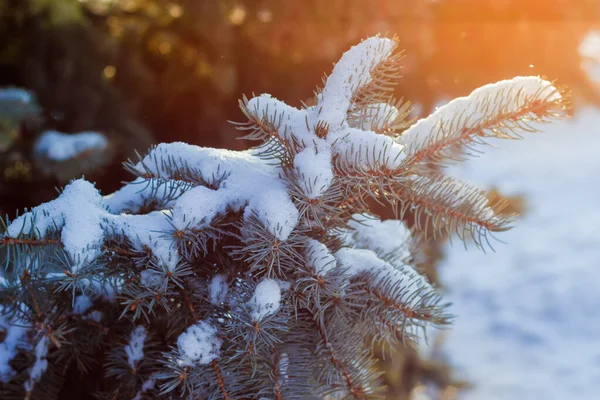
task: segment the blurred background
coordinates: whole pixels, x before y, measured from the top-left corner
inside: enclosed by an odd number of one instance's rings
[[[419,352],[400,348],[392,359],[382,360],[391,399],[600,399],[600,296],[597,289],[600,278],[600,156],[600,0],[58,0],[0,0],[0,213],[14,216],[16,211],[53,199],[57,188],[81,174],[94,181],[105,195],[129,179],[120,163],[158,142],[183,141],[198,145],[239,149],[247,147],[228,120],[242,121],[237,100],[244,94],[268,92],[294,106],[312,102],[313,91],[343,52],[363,38],[378,33],[398,36],[405,51],[403,77],[398,83],[397,95],[413,102],[415,116],[426,116],[436,107],[481,85],[519,75],[541,75],[573,89],[575,105],[572,121],[552,125],[520,142],[498,143],[502,151],[491,149],[478,160],[450,168],[447,172],[493,190],[493,195],[509,197],[514,210],[525,213],[520,223],[496,244],[496,254],[484,254],[474,248],[466,253],[459,244],[438,243],[425,250],[429,258],[428,275],[446,290],[458,319],[451,331],[433,334]]]

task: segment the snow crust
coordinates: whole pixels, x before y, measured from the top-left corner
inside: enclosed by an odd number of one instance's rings
[[[222,340],[217,337],[217,329],[205,321],[200,321],[198,324],[190,326],[187,330],[180,335],[177,340],[177,346],[182,358],[181,362],[185,365],[192,366],[196,364],[205,365],[218,358]]]
[[[108,147],[108,141],[103,134],[96,132],[82,132],[75,134],[67,134],[52,130],[43,132],[37,140],[34,146],[34,150],[37,155],[59,162],[75,158],[89,151],[102,151]]]
[[[486,254],[459,246],[447,247],[448,256],[439,270],[442,283],[447,290],[446,298],[454,303],[449,311],[457,316],[445,344],[446,354],[462,376],[474,382],[474,388],[460,397],[465,400],[491,399],[496,400],[538,399],[551,400],[596,400],[600,391],[600,297],[598,293],[600,249],[600,222],[598,174],[600,166],[597,150],[600,145],[600,110],[582,107],[574,120],[544,126],[544,134],[529,136],[526,141],[495,142],[502,150],[487,150],[486,157],[449,168],[448,172],[483,187],[496,186],[507,195],[525,195],[529,208],[512,230],[502,234],[503,243],[495,244],[495,254]]]
[[[253,295],[249,302],[249,305],[251,309],[251,315],[254,321],[259,321],[270,315],[275,314],[280,307],[281,297],[281,288],[277,280],[267,278],[262,280],[256,287]]]

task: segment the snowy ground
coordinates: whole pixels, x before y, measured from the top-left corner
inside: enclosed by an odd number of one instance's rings
[[[450,174],[484,187],[496,185],[506,194],[525,194],[529,209],[512,230],[498,236],[507,244],[495,243],[496,253],[485,254],[472,247],[467,251],[458,243],[448,250],[448,258],[441,267],[442,280],[454,305],[451,310],[458,317],[446,343],[446,353],[461,375],[475,384],[475,389],[463,395],[461,399],[510,400],[518,399],[571,400],[600,398],[600,111],[580,107],[574,120],[545,127],[545,133],[529,134],[524,141],[499,142],[500,150],[488,148],[482,157],[449,169]]]

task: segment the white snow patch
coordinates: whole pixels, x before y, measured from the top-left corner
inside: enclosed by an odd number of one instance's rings
[[[383,221],[370,214],[365,213],[361,214],[354,214],[347,225],[352,229],[348,234],[341,236],[346,246],[371,250],[375,252],[378,256],[401,260],[406,259],[410,256],[410,248],[412,244],[411,232],[406,226],[403,221],[391,219]]]
[[[117,233],[122,233],[128,237],[137,251],[144,252],[146,247],[151,248],[153,256],[166,265],[170,271],[174,269],[180,259],[178,254],[174,249],[174,245],[173,240],[163,233],[173,229],[169,221],[170,211],[164,210],[162,211],[154,211],[144,215],[131,215],[127,214],[113,215],[107,214],[104,219],[113,226]]]
[[[271,279],[263,279],[256,287],[255,291],[249,302],[251,309],[251,314],[254,321],[259,321],[270,315],[275,314],[279,308],[281,300],[281,289],[278,281]]]
[[[103,315],[102,312],[101,312],[97,310],[94,310],[92,311],[83,318],[88,319],[92,321],[97,322],[99,323],[101,320]]]
[[[178,252],[173,251],[173,241],[164,233],[172,230],[172,226],[169,222],[170,210],[156,211],[144,215],[110,214],[104,207],[103,198],[90,182],[79,179],[66,186],[62,194],[56,199],[36,207],[31,211],[14,220],[8,227],[6,234],[10,237],[16,237],[33,231],[37,237],[45,238],[51,229],[59,229],[61,233],[61,242],[74,263],[73,267],[74,273],[87,262],[91,262],[102,253],[101,246],[105,236],[105,230],[123,234],[129,239],[138,251],[145,251],[145,246],[152,250],[152,254],[172,271],[179,260]]]
[[[329,250],[326,245],[314,239],[309,238],[307,241],[305,253],[305,258],[309,264],[313,267],[317,275],[326,275],[328,271],[336,267],[336,260]]]
[[[265,122],[274,122],[278,129],[278,135],[284,141],[289,143],[300,142],[308,143],[316,137],[313,133],[309,131],[309,123],[307,109],[301,110],[291,106],[277,99],[269,94],[262,94],[252,98],[248,101],[247,108],[253,115],[261,119]]]
[[[339,155],[346,164],[352,164],[367,169],[373,169],[384,166],[390,169],[394,169],[400,166],[405,157],[404,145],[398,142],[392,137],[379,134],[371,131],[367,131],[355,128],[344,127],[329,133],[328,139],[332,144],[335,153]]]
[[[32,231],[41,238],[45,237],[50,229],[61,229],[61,241],[74,264],[73,269],[75,273],[86,262],[95,259],[101,252],[100,248],[104,237],[104,233],[100,223],[102,215],[106,213],[102,204],[102,198],[92,183],[79,179],[66,186],[60,196],[56,199],[36,207],[30,212],[22,215],[16,219],[7,227],[6,235],[17,238],[22,233],[26,234]]]
[[[156,378],[157,380],[156,374],[153,374],[143,383],[141,389],[138,391],[136,395],[132,400],[141,400],[143,399],[142,395],[148,391],[154,389],[154,388],[156,384]]]
[[[343,248],[334,253],[339,267],[346,269],[347,274],[350,276],[355,276],[364,272],[371,272],[375,273],[383,270],[387,270],[390,268],[389,264],[379,258],[375,252],[365,249]]]
[[[371,69],[390,55],[395,46],[395,42],[390,39],[381,38],[376,36],[367,39],[345,52],[336,64],[326,82],[319,99],[317,107],[320,111],[319,118],[326,120],[334,130],[345,121],[354,91],[371,80]]]
[[[140,284],[148,288],[155,289],[159,288],[163,278],[159,272],[155,270],[151,269],[146,269],[140,273]]]
[[[136,167],[140,172],[144,172],[143,164],[155,174],[164,178],[170,177],[162,161],[166,162],[170,159],[179,160],[190,168],[200,173],[206,181],[220,179],[219,188],[215,190],[204,186],[197,186],[185,192],[174,204],[172,210],[172,224],[178,229],[201,228],[208,226],[217,215],[226,213],[228,206],[235,210],[244,209],[244,215],[246,219],[253,215],[257,215],[265,226],[280,240],[286,240],[298,221],[298,212],[291,200],[284,182],[279,177],[279,172],[276,166],[270,165],[248,151],[233,151],[200,147],[179,142],[167,144],[160,144],[149,153]]]
[[[130,337],[129,342],[124,348],[128,358],[128,363],[132,369],[136,368],[137,363],[143,359],[144,355],[144,346],[147,335],[145,327],[139,324],[131,333]]]
[[[83,294],[75,297],[75,299],[73,309],[73,314],[76,315],[82,315],[84,314],[92,307],[93,303],[92,299],[88,296]]]
[[[34,350],[35,354],[35,362],[29,370],[29,378],[24,382],[24,387],[27,392],[31,392],[35,384],[40,381],[48,366],[48,362],[46,358],[48,354],[49,337],[43,335],[36,345]]]
[[[371,284],[375,285],[385,280],[386,284],[394,282],[405,282],[405,286],[410,286],[415,290],[415,295],[410,298],[408,305],[418,304],[422,296],[416,293],[419,288],[423,295],[433,290],[426,277],[419,273],[411,266],[407,264],[392,264],[383,260],[372,250],[351,248],[343,248],[334,253],[338,266],[345,269],[346,273],[349,277],[353,277],[362,273],[368,273],[373,277]]]
[[[294,165],[301,180],[304,192],[308,198],[313,199],[320,197],[330,186],[334,177],[331,161],[332,156],[330,147],[327,143],[320,139],[318,142],[315,140],[316,145],[307,147],[298,153],[294,159]]]
[[[183,364],[191,366],[195,364],[207,364],[219,357],[220,348],[223,342],[217,336],[217,329],[205,321],[201,321],[197,324],[189,327],[179,336],[177,342],[178,349],[181,355]]]
[[[352,117],[359,118],[362,123],[358,128],[369,131],[378,131],[390,125],[399,115],[399,110],[393,105],[386,103],[375,103],[355,113]]]
[[[0,304],[0,332],[4,332],[4,339],[0,344],[0,382],[7,383],[14,377],[15,372],[10,365],[10,361],[16,356],[20,348],[26,347],[25,336],[29,329],[24,321],[17,319],[9,319],[7,316],[3,315],[3,308]]]
[[[288,354],[286,353],[282,353],[280,358],[278,368],[279,366],[280,380],[280,384],[285,385],[289,379],[288,368],[289,370],[289,363],[290,363]]]

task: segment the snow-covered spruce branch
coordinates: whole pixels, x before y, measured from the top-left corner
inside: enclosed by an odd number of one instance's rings
[[[418,340],[418,332],[429,326],[444,326],[450,321],[439,293],[412,264],[413,234],[400,219],[407,211],[414,215],[414,232],[433,230],[434,235],[456,232],[483,247],[489,232],[506,230],[512,219],[497,213],[498,207],[488,202],[486,193],[426,168],[457,158],[457,148],[469,148],[491,137],[512,137],[535,129],[535,124],[564,116],[570,104],[565,90],[537,77],[521,77],[484,87],[437,110],[434,114],[411,125],[409,104],[392,99],[392,85],[401,72],[401,57],[396,40],[373,37],[346,51],[316,95],[316,105],[297,109],[265,94],[239,102],[248,121],[236,126],[260,145],[244,152],[199,147],[181,143],[159,144],[127,167],[135,179],[113,194],[102,196],[89,181],[77,180],[67,185],[59,197],[8,222],[0,239],[7,266],[0,291],[0,382],[1,398],[32,398],[48,393],[58,376],[98,368],[103,372],[82,377],[101,399],[172,398],[232,399],[367,398],[376,395],[381,387],[371,350],[374,342],[390,346]],[[382,221],[368,211],[373,199],[396,209],[399,219]]]
[[[466,153],[455,150],[465,148],[478,152],[474,147],[486,143],[486,139],[493,138],[509,139],[522,138],[522,132],[539,132],[539,124],[564,117],[565,110],[569,105],[569,95],[565,88],[558,88],[538,77],[520,77],[477,88],[467,97],[457,98],[434,112],[430,117],[421,120],[402,133],[400,141],[406,148],[407,159],[405,163],[406,168],[417,164],[431,163],[444,164]]]

